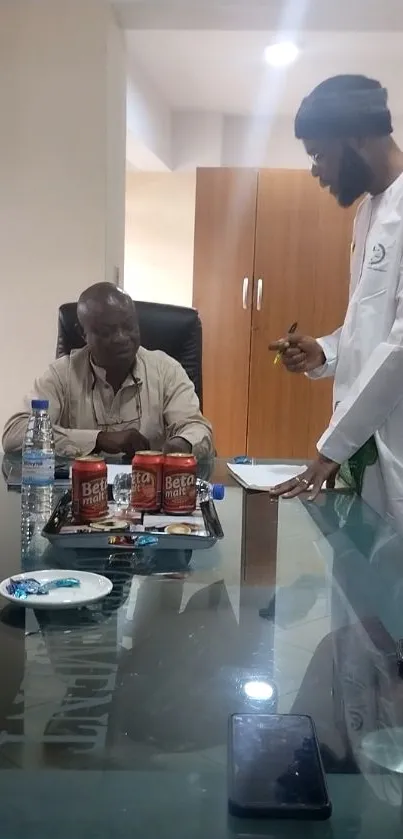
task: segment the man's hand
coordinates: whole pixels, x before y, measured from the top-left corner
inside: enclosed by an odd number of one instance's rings
[[[165,445],[163,450],[165,454],[174,453],[192,453],[192,446],[188,441],[181,437],[177,436],[170,439],[166,441]]]
[[[308,467],[306,471],[300,475],[270,489],[270,495],[274,498],[281,496],[288,498],[293,498],[309,490],[310,490],[309,501],[315,500],[325,482],[328,488],[334,488],[335,482],[335,478],[340,467],[340,465],[320,454],[316,461]]]
[[[124,453],[132,458],[136,452],[149,449],[149,441],[135,429],[131,429],[125,431],[107,432],[103,431],[98,434],[96,448],[97,451],[102,451],[109,454],[117,454]]]
[[[321,346],[314,338],[296,333],[285,336],[287,337],[269,345],[269,350],[281,353],[282,362],[288,371],[294,373],[303,373],[310,372],[326,363],[326,359]]]

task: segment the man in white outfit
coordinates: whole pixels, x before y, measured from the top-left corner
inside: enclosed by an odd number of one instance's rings
[[[309,498],[313,500],[325,482],[332,483],[341,466],[355,488],[372,507],[398,527],[403,528],[403,155],[393,139],[391,117],[387,103],[387,92],[378,82],[362,76],[346,75],[328,79],[317,87],[302,103],[295,119],[295,134],[303,142],[312,162],[312,174],[345,207],[351,206],[363,193],[367,193],[356,214],[351,252],[350,297],[344,324],[331,335],[317,339],[299,334],[291,335],[269,346],[271,350],[281,351],[283,363],[290,372],[304,373],[313,378],[334,376],[333,414],[328,427],[317,444],[318,456],[303,475],[274,488],[273,495],[295,496],[310,488]]]

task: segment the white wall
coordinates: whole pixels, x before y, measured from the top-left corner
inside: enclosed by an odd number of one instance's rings
[[[192,170],[197,167],[210,166],[289,168],[306,168],[309,163],[302,144],[294,138],[293,117],[266,118],[205,113],[197,112],[175,112],[172,118],[172,157],[173,165],[176,170]]]
[[[195,200],[196,172],[174,172],[162,173],[128,172],[126,194],[126,236],[124,285],[129,294],[135,299],[191,306],[192,302]]]
[[[127,157],[131,164],[138,168],[161,168],[170,167],[172,154],[171,141],[171,113],[170,109],[143,71],[135,63],[132,56],[128,62],[127,73],[127,128],[128,132]]]
[[[123,34],[113,17],[108,17],[106,31],[106,107],[106,192],[105,225],[106,248],[105,255],[105,277],[118,284],[122,281],[124,268],[125,224],[126,154],[126,96],[127,92],[126,79],[126,55]]]
[[[235,166],[281,168],[308,168],[309,162],[302,143],[294,137],[293,119],[284,117],[273,121],[269,119],[255,118],[248,118],[237,116],[227,116],[224,122],[223,132],[221,161],[223,166]]]
[[[220,166],[222,162],[222,148],[224,115],[215,113],[195,112],[177,112],[173,115],[172,124],[172,161],[174,170],[194,170],[195,166],[200,167],[211,167]]]
[[[125,75],[124,44],[106,0],[20,0],[0,4],[0,273],[3,295],[0,311],[0,378],[2,389],[0,412],[0,429],[36,376],[40,374],[54,357],[58,306],[63,302],[76,299],[82,289],[94,282],[114,279],[115,266],[123,272],[124,235],[125,107],[126,80]]]

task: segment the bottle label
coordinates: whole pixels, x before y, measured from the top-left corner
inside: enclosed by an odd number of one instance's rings
[[[39,486],[46,486],[54,482],[55,459],[54,454],[50,452],[46,452],[32,449],[23,453],[22,466],[22,484],[25,485],[27,484]]]

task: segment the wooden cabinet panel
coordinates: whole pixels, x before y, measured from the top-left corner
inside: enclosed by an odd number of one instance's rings
[[[251,328],[251,311],[257,192],[257,172],[253,170],[217,169],[199,169],[197,173],[193,304],[199,310],[203,327],[203,412],[213,423],[216,447],[219,455],[224,457],[244,453],[246,448]],[[243,308],[243,292],[245,288],[245,299]]]
[[[264,170],[259,173],[255,257],[255,297],[253,303],[248,430],[248,454],[261,457],[304,458],[314,455],[316,441],[327,425],[331,412],[332,381],[311,382],[304,377],[287,374],[280,364],[273,367],[273,356],[267,348],[270,341],[282,336],[293,321],[297,320],[301,331],[318,336],[331,332],[343,322],[348,297],[350,245],[353,211],[340,209],[335,200],[305,171],[281,170]],[[262,300],[260,312],[256,307],[257,279],[262,279]]]

